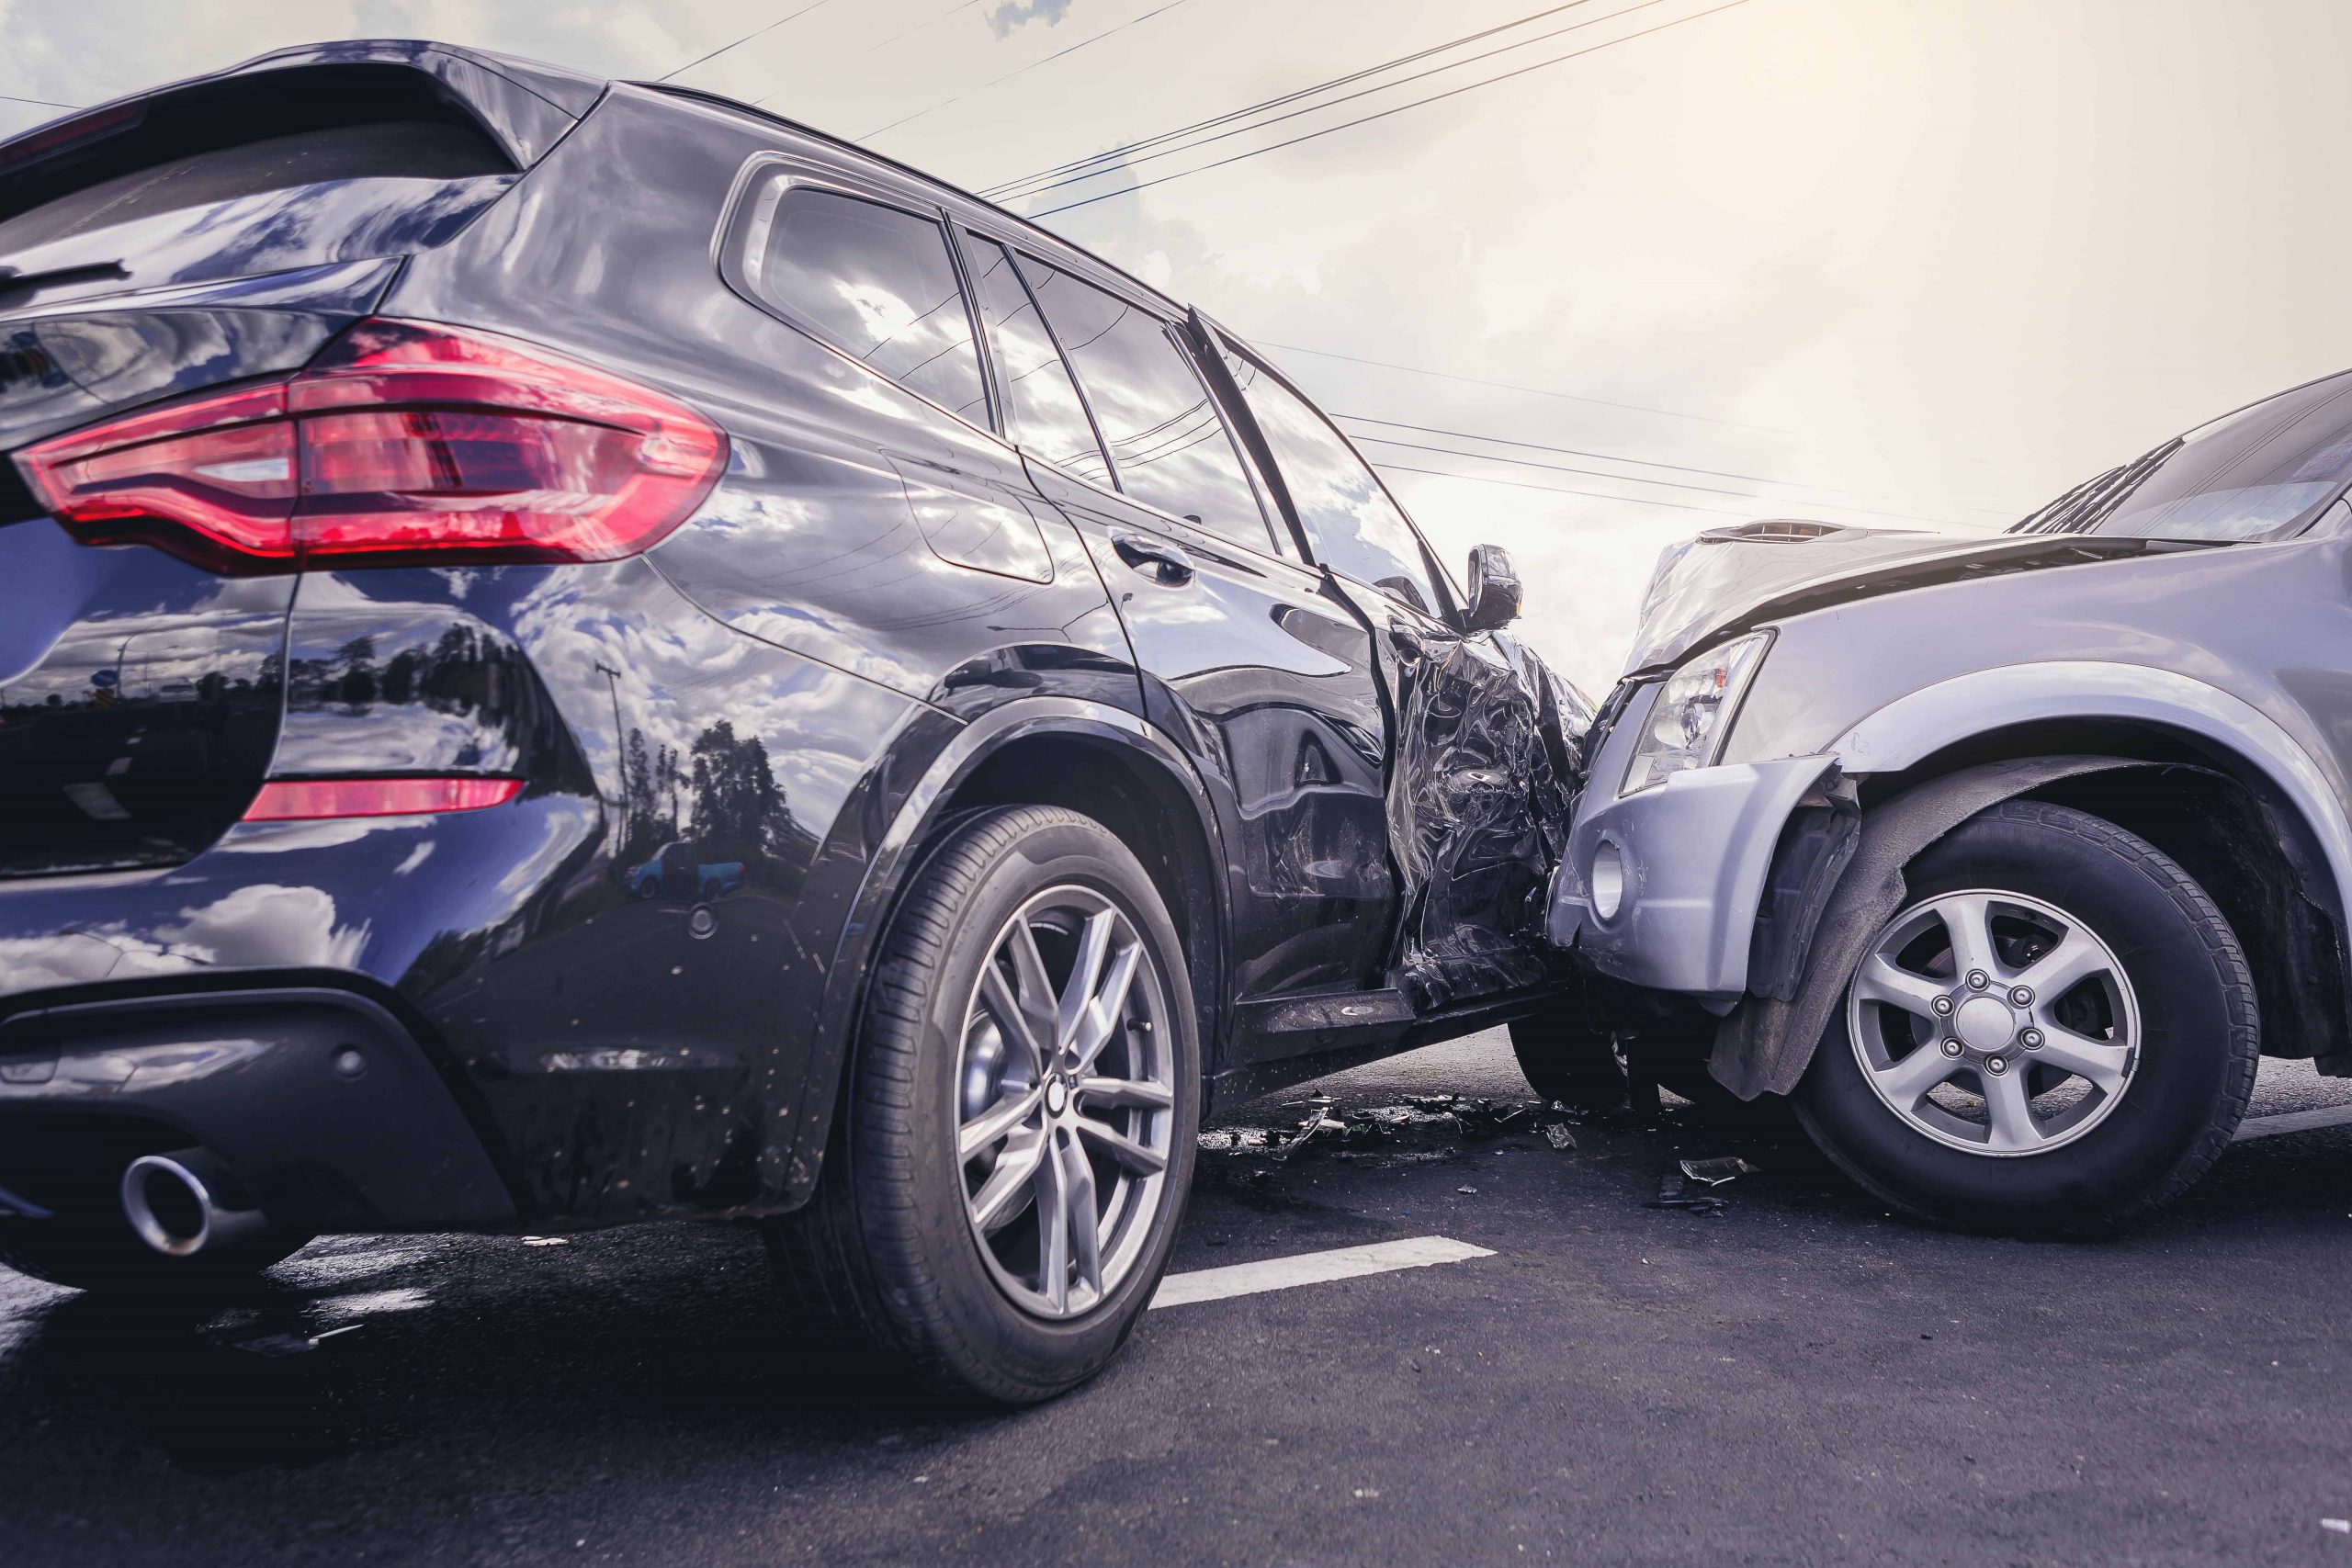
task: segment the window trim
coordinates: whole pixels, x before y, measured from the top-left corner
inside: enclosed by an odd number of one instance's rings
[[[1282,536],[1275,513],[1270,509],[1265,486],[1233,414],[1208,375],[1184,322],[1162,322],[1164,334],[1202,390],[1205,405],[1219,423],[1256,507],[1270,553],[1282,557]],[[1214,535],[1220,532],[1203,525],[1197,525]]]
[[[1127,497],[1119,482],[1117,466],[1085,385],[1051,317],[1047,314],[1023,264],[1020,247],[1008,243],[1001,243],[1025,298],[1046,333],[1086,417],[1113,493]],[[1085,482],[1084,477],[1041,455],[1039,458],[1060,472]],[[1015,447],[1026,456],[1030,450],[1011,434]]]
[[[1227,412],[1204,376],[1175,322],[1154,304],[1135,299],[1125,290],[1103,288],[1084,273],[1043,257],[1029,254],[1018,244],[1005,244],[1026,295],[1054,344],[1091,425],[1114,494],[1154,513],[1257,554],[1282,559],[1273,524]],[[1024,260],[1053,268],[1123,304],[1159,326],[1163,341],[1202,395],[1201,402],[1217,421],[1260,518],[1264,547],[1247,540],[1233,539],[1204,521],[1180,516],[1126,490],[1083,376],[1026,274]]]
[[[1251,346],[1227,329],[1204,318],[1204,322],[1224,346],[1247,362],[1300,401],[1363,468],[1406,525],[1420,553],[1422,563],[1442,603],[1431,611],[1417,612],[1458,628],[1463,614],[1458,603],[1457,591],[1409,511],[1386,484],[1380,473],[1313,399]],[[1287,478],[1281,475],[1279,458],[1258,423],[1255,410],[1246,410],[1251,427],[1274,464],[1283,506],[1308,561],[1341,576],[1338,569],[1319,559],[1313,538],[1289,491]],[[1374,583],[1363,583],[1365,588],[1396,604],[1395,596]],[[1246,406],[1246,391],[1237,389]]]
[[[1285,479],[1243,390],[1225,358],[1223,344],[1227,335],[1195,305],[1190,308],[1177,333],[1198,374],[1227,411],[1228,426],[1260,500],[1278,556],[1311,570],[1317,569]]]
[[[713,235],[713,260],[728,288],[763,313],[784,322],[850,365],[967,426],[1001,441],[1005,439],[1005,421],[986,336],[955,233],[956,221],[945,207],[917,189],[899,189],[893,182],[863,178],[804,156],[778,151],[753,154],[739,168]],[[761,282],[766,245],[777,209],[791,191],[806,188],[877,206],[933,225],[940,232],[944,254],[956,282],[979,373],[988,418],[978,422],[856,355],[815,321],[764,294]]]

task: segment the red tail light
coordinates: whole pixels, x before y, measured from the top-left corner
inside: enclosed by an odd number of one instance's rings
[[[469,811],[501,805],[514,798],[523,787],[520,779],[469,777],[274,781],[264,784],[242,818],[250,823]]]
[[[284,571],[305,565],[610,560],[643,551],[694,513],[716,483],[727,457],[725,436],[700,414],[663,394],[500,335],[431,323],[373,319],[357,325],[289,380],[187,399],[38,444],[17,454],[19,467],[40,502],[85,544],[149,542],[218,570]]]

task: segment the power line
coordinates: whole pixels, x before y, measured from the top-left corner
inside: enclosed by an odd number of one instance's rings
[[[814,0],[810,3],[748,34],[653,79],[658,82],[669,81],[685,72],[729,51],[787,23],[830,2],[830,0]]]
[[[1759,492],[1708,486],[1690,482],[1616,473],[1443,446],[1403,441],[1388,437],[1366,434],[1356,437],[1362,442],[1418,451],[1442,454],[1491,462],[1593,477],[1616,479],[1623,481],[1702,492],[1762,500],[1770,498]]]
[[[1350,120],[1188,169],[1182,170],[1026,216],[1035,220],[1209,171],[1438,102],[1677,27],[1747,4],[1749,0],[1725,0],[1723,4],[1605,41]]]
[[[1484,386],[1522,393],[1687,420],[1784,434],[1796,434],[1782,428],[1591,397],[1462,375],[1265,340],[1254,340],[1267,347],[1399,371],[1431,378]]]
[[[1379,471],[1409,473],[1464,481],[1566,494],[1658,508],[1711,513],[1751,519],[1757,514],[1751,511],[1611,494],[1575,488],[1481,476],[1467,475],[1401,465],[1374,464]],[[1971,532],[1996,532],[1986,525],[1950,525]],[[1892,513],[1871,513],[1883,516],[1898,515]],[[1841,510],[1867,511],[1858,507]]]
[[[1482,476],[1464,475],[1403,465],[1374,464],[1374,468],[1384,473],[1408,473],[1465,481],[1566,494],[1661,508],[1710,513],[1744,517],[1756,515],[1751,511],[1679,502],[1656,499],[1623,496],[1570,487],[1544,484]]]
[[[1503,457],[1459,448],[1404,442],[1380,436],[1365,436],[1359,438],[1369,443],[1540,470],[1568,473],[1698,492],[1751,499],[1775,505],[1803,505],[1815,510],[1854,512],[1872,516],[1956,526],[1974,526],[1957,520],[1871,506],[1818,501],[1791,501],[1763,493],[1540,462],[1531,459]]]
[[[1584,4],[1589,0],[1566,0],[1566,3],[1371,66],[1214,117],[986,188],[978,194],[998,200],[1016,187],[1164,142],[1196,130],[1204,130],[1263,109],[1276,107],[1329,88],[1350,85],[1365,77],[1510,29]]]
[[[13,95],[0,95],[1,101],[44,107],[52,107],[66,109],[77,109],[87,106],[63,103]]]
[[[1365,423],[1560,454],[1665,468],[1678,471],[1796,488],[1836,491],[1832,488],[1744,473],[1624,456],[1605,452],[1529,442],[1340,412],[1335,418],[1359,423]]]
[[[855,140],[865,141],[931,114],[1076,51],[1140,23],[1186,4],[1188,0],[1167,0],[1166,4],[992,80],[921,110],[865,133]]]
[[[1620,454],[1531,442],[1340,412],[1333,417],[1345,421],[1563,455],[1663,468],[1674,471],[1734,479],[1787,489],[1801,489],[1858,497],[1861,492],[1807,482],[1626,456]],[[2010,519],[2019,514],[2018,509],[1984,507],[1962,504],[1961,508]],[[1376,436],[1364,436],[1363,440],[1382,440]],[[1888,512],[1885,515],[1905,515]]]
[[[1665,0],[1640,0],[1616,12],[1576,23],[1419,72],[1278,115],[1123,162],[1114,167],[1126,170],[1237,136],[1258,131],[1303,116],[1318,113],[1361,97],[1396,88],[1437,74],[1603,23],[1661,4]],[[1085,182],[1115,172],[1114,168],[1102,168],[1036,186],[1021,193],[1023,197],[1041,195],[1046,191]]]
[[[863,52],[870,53],[936,25],[946,17],[981,4],[983,0],[960,0],[947,10],[915,27],[904,30],[872,46]]]

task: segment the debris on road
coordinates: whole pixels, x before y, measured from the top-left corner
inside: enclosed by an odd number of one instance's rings
[[[1684,1177],[1710,1187],[1722,1186],[1744,1175],[1758,1174],[1761,1168],[1738,1156],[1680,1160],[1679,1168]]]
[[[329,1339],[357,1331],[363,1325],[355,1323],[312,1335],[295,1333],[277,1333],[235,1342],[232,1348],[271,1359],[281,1359],[315,1350]]]
[[[1469,1146],[1533,1133],[1556,1153],[1578,1149],[1576,1129],[1588,1123],[1589,1116],[1561,1102],[1436,1093],[1408,1096],[1396,1101],[1340,1109],[1334,1096],[1320,1095],[1268,1111],[1268,1124],[1220,1126],[1197,1134],[1197,1147],[1204,1154],[1261,1156],[1283,1162],[1304,1150],[1342,1159],[1371,1157],[1393,1163],[1454,1157]]]
[[[1299,1147],[1318,1135],[1328,1134],[1340,1135],[1345,1133],[1344,1123],[1329,1115],[1335,1100],[1329,1095],[1323,1095],[1307,1101],[1306,1117],[1292,1138],[1274,1152],[1276,1158],[1286,1158]]]
[[[1709,1192],[1690,1190],[1688,1179],[1680,1168],[1667,1171],[1662,1178],[1658,1193],[1649,1205],[1654,1208],[1679,1209],[1699,1214],[1717,1214],[1730,1206],[1728,1199]]]

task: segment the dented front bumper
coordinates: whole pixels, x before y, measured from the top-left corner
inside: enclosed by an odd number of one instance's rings
[[[1589,781],[1551,886],[1546,933],[1556,945],[1574,950],[1600,973],[1645,987],[1692,995],[1717,1010],[1726,1010],[1748,987],[1751,946],[1777,846],[1792,811],[1838,767],[1835,757],[1824,755],[1694,769],[1633,795],[1617,794],[1657,687],[1634,694],[1593,756]]]

